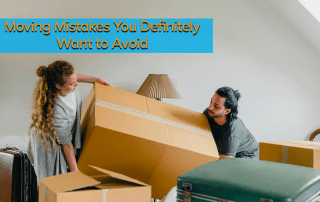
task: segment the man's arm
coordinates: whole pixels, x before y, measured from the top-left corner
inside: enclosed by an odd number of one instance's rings
[[[224,155],[220,154],[220,156],[219,161],[221,159],[230,158],[234,158],[234,156],[228,155]]]
[[[237,137],[235,137],[233,138],[230,137],[223,140],[221,146],[220,157],[219,159],[230,158],[235,158],[237,152],[241,142],[239,138]]]

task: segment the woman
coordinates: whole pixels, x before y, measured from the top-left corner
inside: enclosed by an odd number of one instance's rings
[[[56,61],[47,66],[40,66],[36,71],[39,78],[33,94],[33,107],[32,122],[30,126],[29,133],[32,137],[28,148],[29,157],[34,167],[38,180],[45,177],[66,173],[68,165],[71,172],[78,170],[76,159],[75,149],[81,149],[80,136],[81,99],[77,87],[79,82],[92,83],[97,82],[110,86],[110,84],[101,79],[80,74],[76,72],[71,64],[65,61]]]

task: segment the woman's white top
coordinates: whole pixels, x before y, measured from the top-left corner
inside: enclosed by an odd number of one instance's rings
[[[58,99],[63,103],[68,111],[67,113],[68,115],[68,119],[71,124],[74,125],[76,113],[77,107],[76,96],[75,89],[73,92],[69,93],[65,96],[59,96],[58,94],[57,99]]]

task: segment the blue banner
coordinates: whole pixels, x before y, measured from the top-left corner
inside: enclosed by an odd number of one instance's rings
[[[213,19],[186,19],[181,19],[0,19],[0,53],[213,53]]]

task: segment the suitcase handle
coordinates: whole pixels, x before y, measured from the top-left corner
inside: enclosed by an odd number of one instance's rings
[[[6,144],[6,148],[0,148],[1,151],[15,151],[20,150],[15,147],[11,147],[7,145]]]

